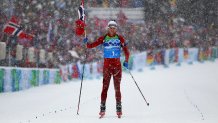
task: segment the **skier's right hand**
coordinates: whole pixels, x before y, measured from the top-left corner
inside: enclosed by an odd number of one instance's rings
[[[85,45],[88,41],[88,38],[86,36],[83,40],[83,42]]]

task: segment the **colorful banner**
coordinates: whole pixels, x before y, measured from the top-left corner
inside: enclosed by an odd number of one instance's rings
[[[49,84],[60,84],[61,83],[61,79],[59,71],[58,71],[55,69],[48,69],[49,71]]]
[[[206,60],[210,60],[211,56],[211,49],[209,48],[203,48],[203,59]]]
[[[44,70],[43,73],[43,82],[44,84],[48,84],[49,82],[49,75],[50,75],[48,70]]]
[[[52,83],[56,83],[58,84],[62,82],[59,71],[56,69],[51,70],[49,69],[39,69],[21,68],[15,68],[7,67],[3,67],[1,68],[0,69],[0,93],[3,92],[11,92],[23,90],[28,89],[28,88],[37,86]]]
[[[97,72],[99,73],[103,73],[103,60],[99,61],[97,63]]]
[[[0,67],[0,92],[10,92],[22,90],[41,85],[50,84],[52,83],[59,84],[63,81],[68,81],[68,80],[81,78],[83,64],[78,63],[74,64],[60,66],[60,70],[56,69],[40,69],[22,68]],[[129,69],[137,70],[140,71],[143,67],[147,66],[152,67],[155,65],[163,64],[168,66],[171,63],[179,63],[184,62],[191,63],[195,61],[213,60],[218,57],[218,47],[212,47],[210,48],[181,48],[158,50],[152,50],[133,55],[130,56],[129,61]],[[84,75],[84,79],[100,78],[102,76],[103,68],[103,60],[94,63],[86,64],[85,66]],[[121,57],[121,63],[123,63],[125,57]]]
[[[199,52],[198,48],[189,48],[188,50],[189,56],[189,60],[187,61],[192,62],[199,60],[198,59],[198,52]]]
[[[129,58],[128,65],[130,66],[128,66],[131,71],[133,68],[133,66],[134,56],[130,56]]]
[[[62,80],[61,77],[60,73],[61,72],[57,71],[55,73],[55,78],[54,83],[56,84],[60,84]]]
[[[215,48],[217,49],[216,52],[217,50],[216,57],[217,59],[218,57],[218,47]]]
[[[148,52],[147,50],[147,55],[146,64],[149,66],[154,65],[154,57],[153,50],[149,50]]]
[[[155,50],[154,55],[154,64],[156,65],[160,65],[164,64],[164,62],[165,50],[164,50],[158,49],[160,50]]]
[[[27,89],[31,87],[30,81],[29,78],[31,71],[31,69],[30,69],[24,68],[26,69],[20,69],[22,70],[21,79],[21,85],[20,86],[21,90]]]
[[[21,77],[21,70],[17,69],[12,69],[11,72],[12,77],[11,75],[12,79],[12,91],[19,91],[21,82],[20,83]]]
[[[93,71],[93,78],[100,78],[102,74],[102,72],[99,72],[98,68],[98,64],[102,64],[100,62],[96,62],[92,64],[93,69],[92,73]]]
[[[215,48],[217,49],[216,52],[217,50],[216,54],[216,58],[218,58],[218,47]]]
[[[170,50],[169,53],[169,63],[177,63],[178,61],[178,55],[179,49],[178,48],[174,48]]]
[[[85,64],[83,75],[84,77],[90,79],[91,78],[91,74],[90,69],[91,71],[90,66],[90,64]],[[81,71],[83,68],[82,69],[83,65],[81,65],[81,66]],[[82,75],[82,72],[81,73]]]
[[[179,48],[178,51],[178,63],[180,63],[184,61],[184,49],[183,48]]]
[[[9,68],[5,68],[5,74],[4,87],[4,92],[11,92],[12,90],[12,82],[11,69]]]
[[[68,81],[69,70],[67,65],[61,65],[59,66],[60,70],[60,74],[63,81]]]
[[[45,70],[41,69],[39,71],[39,86],[44,84],[43,81],[43,71]]]
[[[139,71],[143,69],[146,65],[146,58],[147,60],[146,56],[147,56],[146,52],[141,52],[143,53],[140,53],[134,56],[133,65],[133,70],[135,70]]]
[[[188,62],[189,58],[189,51],[186,47],[184,50],[184,62]]]
[[[166,49],[165,52],[164,61],[164,65],[167,66],[169,65],[169,57],[170,49]]]
[[[203,48],[199,48],[198,59],[199,62],[203,62],[204,60],[204,52]]]
[[[214,47],[212,49],[212,60],[215,60],[217,57],[217,49],[218,48]]]
[[[208,60],[212,60],[212,47],[209,47],[208,50]]]
[[[39,86],[39,70],[31,70],[30,79],[30,83],[32,87]]]
[[[4,74],[4,69],[0,68],[0,93],[4,91],[4,78],[5,72]]]

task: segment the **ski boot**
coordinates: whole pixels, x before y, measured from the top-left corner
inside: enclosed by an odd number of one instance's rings
[[[98,118],[103,118],[105,114],[106,106],[105,107],[105,102],[103,102],[102,104],[101,102],[100,109],[100,114],[99,112],[100,117]]]
[[[116,111],[118,118],[121,118],[122,112],[122,107],[121,102],[117,102],[116,107]]]

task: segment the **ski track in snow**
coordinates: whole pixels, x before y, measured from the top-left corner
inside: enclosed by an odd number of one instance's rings
[[[214,123],[218,122],[218,95],[217,97],[218,89],[218,60],[214,62],[195,63],[193,65],[183,64],[181,66],[171,65],[167,69],[162,66],[155,66],[155,70],[152,70],[147,67],[142,72],[132,71],[131,72],[135,80],[139,86],[146,99],[151,104],[147,106],[129,73],[123,73],[121,87],[123,106],[123,115],[120,120],[115,113],[115,99],[112,78],[110,84],[106,106],[106,113],[103,119],[99,119],[100,96],[102,83],[102,79],[90,80],[84,80],[79,113],[79,115],[75,114],[77,113],[80,83],[80,80],[67,83],[63,83],[60,85],[49,85],[33,88],[19,92],[9,93],[4,93],[0,94],[0,123],[96,123],[100,122],[107,123],[131,123],[135,122],[140,123]]]
[[[197,110],[200,115],[202,120],[205,120],[203,113],[202,113],[197,104],[196,104],[191,100],[186,91],[185,89],[184,92],[188,101],[196,110],[196,112]]]

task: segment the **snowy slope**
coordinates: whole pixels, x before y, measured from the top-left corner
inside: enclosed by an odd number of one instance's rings
[[[106,123],[186,123],[218,123],[218,62],[195,63],[192,65],[183,64],[179,67],[171,64],[170,68],[164,68],[160,66],[153,70],[146,68],[141,72],[132,72],[133,75],[148,102],[151,104],[148,108],[134,83],[131,77],[127,72],[123,74],[122,84],[123,116],[120,120],[116,117],[115,108],[115,100],[113,86],[113,81],[111,84],[108,94],[106,118],[100,119],[98,117],[100,101],[101,83],[102,80],[84,80],[79,115],[76,115],[80,84],[80,81],[75,81],[68,83],[64,83],[60,85],[50,85],[34,88],[20,92],[10,93],[4,93],[0,94],[0,123],[99,123],[97,122]]]

